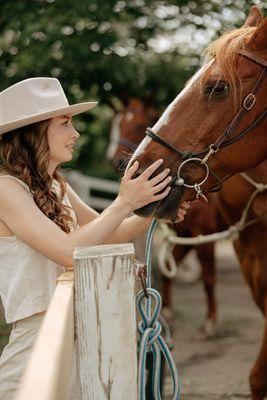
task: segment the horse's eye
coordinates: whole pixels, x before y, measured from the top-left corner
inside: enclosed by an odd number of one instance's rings
[[[224,81],[217,81],[213,82],[208,82],[204,89],[204,94],[206,95],[213,96],[213,95],[218,97],[219,96],[225,95],[229,91],[229,87],[227,83]]]

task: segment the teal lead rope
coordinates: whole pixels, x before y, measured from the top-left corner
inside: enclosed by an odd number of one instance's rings
[[[147,277],[146,281],[148,298],[147,299],[145,293],[142,289],[137,295],[137,307],[140,313],[142,319],[138,325],[138,331],[140,336],[139,347],[139,369],[138,373],[139,391],[139,400],[145,400],[146,396],[145,385],[146,387],[146,362],[147,354],[150,350],[153,355],[153,368],[152,391],[155,400],[161,400],[160,380],[161,362],[161,352],[162,352],[167,362],[167,364],[170,370],[173,383],[173,391],[172,400],[180,400],[180,380],[177,369],[169,349],[161,335],[162,327],[158,320],[162,303],[160,293],[151,287],[151,270],[152,248],[153,236],[157,225],[157,221],[153,220],[150,226],[148,233],[145,253],[147,269]],[[153,310],[151,314],[151,300],[153,300]]]

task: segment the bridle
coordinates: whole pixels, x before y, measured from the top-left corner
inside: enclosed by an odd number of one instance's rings
[[[183,151],[178,149],[167,141],[154,132],[151,128],[147,128],[146,135],[155,141],[178,155],[183,160],[177,171],[177,175],[173,177],[172,184],[176,186],[183,186],[196,191],[196,197],[208,201],[202,190],[202,186],[206,181],[210,174],[217,179],[217,183],[205,192],[213,192],[218,190],[222,187],[222,183],[233,174],[229,174],[222,178],[209,168],[207,162],[211,155],[228,146],[238,141],[250,132],[266,117],[267,109],[263,110],[254,120],[251,124],[234,137],[229,138],[233,133],[242,117],[253,108],[256,102],[256,94],[267,75],[267,61],[260,58],[251,53],[246,50],[239,50],[238,54],[263,67],[263,68],[254,85],[250,93],[244,98],[242,105],[229,124],[217,139],[207,148],[198,152]],[[205,175],[201,181],[193,184],[186,183],[184,178],[182,176],[182,170],[185,165],[191,163],[200,165],[204,169]]]

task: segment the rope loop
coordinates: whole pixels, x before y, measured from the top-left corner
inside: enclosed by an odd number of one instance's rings
[[[151,314],[150,318],[145,311],[147,299],[143,290],[139,291],[136,298],[137,307],[142,319],[138,324],[138,331],[140,335],[139,350],[139,394],[140,400],[145,400],[145,394],[146,376],[145,372],[146,362],[148,352],[152,352],[153,356],[153,385],[152,389],[155,400],[161,400],[160,380],[161,362],[160,356],[162,351],[170,370],[173,381],[173,400],[180,400],[180,384],[176,368],[169,349],[161,335],[162,327],[161,323],[158,320],[160,313],[162,301],[159,292],[154,289],[148,288],[147,291],[149,296],[153,301],[151,309],[150,307]]]
[[[136,298],[137,306],[144,324],[145,328],[152,328],[159,317],[160,309],[161,311],[162,302],[161,297],[158,291],[154,289],[150,288],[147,288],[147,292],[149,296],[153,301],[154,299],[154,307],[151,314],[150,319],[146,313],[145,309],[146,303],[146,299],[144,291],[142,290],[138,292]],[[144,307],[143,303],[145,303]]]
[[[161,335],[162,326],[158,319],[161,319],[160,314],[162,304],[161,297],[158,291],[151,288],[151,256],[153,236],[157,225],[157,221],[153,220],[150,226],[147,239],[146,250],[147,280],[146,278],[148,299],[143,289],[138,292],[136,298],[137,308],[141,316],[141,320],[138,325],[138,331],[140,336],[139,345],[139,358],[138,362],[139,366],[138,371],[139,395],[139,400],[146,400],[146,361],[148,352],[151,352],[153,356],[153,373],[152,386],[153,398],[156,400],[161,400],[161,352],[166,360],[166,361],[170,371],[173,383],[173,391],[172,400],[180,400],[180,381],[175,363],[174,362],[170,350]]]

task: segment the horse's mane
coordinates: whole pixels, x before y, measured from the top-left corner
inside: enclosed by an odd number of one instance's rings
[[[241,85],[241,81],[236,68],[238,50],[243,49],[248,41],[255,31],[257,27],[250,27],[246,26],[225,33],[219,38],[210,44],[206,50],[204,54],[204,63],[208,62],[212,59],[215,58],[222,72],[222,79],[228,82],[236,104],[237,96],[237,84]],[[203,83],[205,85],[205,77]]]

